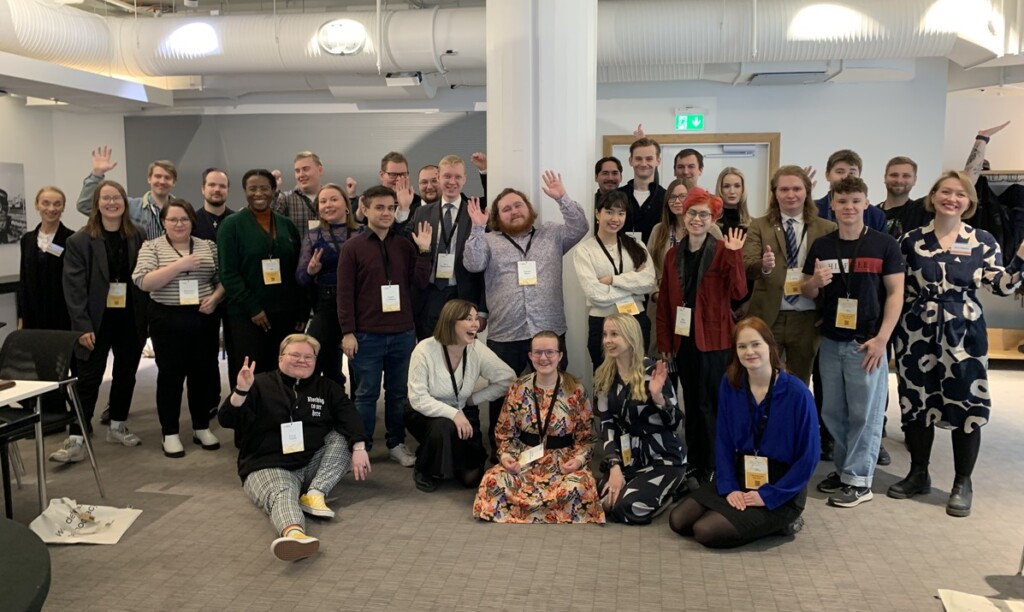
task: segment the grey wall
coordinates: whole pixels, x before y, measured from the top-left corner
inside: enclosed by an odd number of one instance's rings
[[[379,182],[378,175],[381,156],[392,150],[402,152],[409,160],[413,181],[420,166],[437,163],[444,155],[453,153],[463,157],[470,169],[465,193],[479,196],[482,192],[478,175],[469,163],[470,153],[486,150],[485,113],[408,113],[352,114],[271,114],[205,115],[161,117],[125,117],[128,189],[131,195],[140,195],[148,189],[145,179],[148,165],[154,159],[169,159],[178,166],[179,178],[174,194],[199,204],[202,170],[215,165],[226,170],[232,182],[229,203],[232,208],[244,207],[245,203],[239,181],[246,171],[253,168],[281,169],[287,189],[294,187],[292,166],[295,153],[309,149],[319,154],[325,166],[325,180],[341,183],[350,175],[358,181],[360,191]]]

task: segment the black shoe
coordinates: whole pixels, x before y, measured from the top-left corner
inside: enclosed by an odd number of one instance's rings
[[[891,464],[891,456],[884,446],[880,446],[876,464],[880,466],[887,466]]]
[[[816,487],[819,492],[830,494],[836,493],[844,486],[837,472],[830,472],[824,480],[820,481]]]
[[[829,462],[833,460],[833,454],[834,442],[831,440],[823,440],[821,443],[820,461],[824,461]]]
[[[415,486],[418,490],[426,492],[434,492],[437,488],[437,483],[436,479],[428,475],[422,473],[415,469],[413,475]]]
[[[971,481],[970,477],[955,476],[951,494],[946,507],[946,513],[951,516],[958,517],[966,517],[970,515],[973,494]]]
[[[794,521],[785,527],[781,530],[781,534],[787,536],[792,536],[802,530],[805,524],[804,519],[799,515]]]
[[[828,498],[828,503],[835,507],[851,508],[873,499],[873,493],[869,487],[859,487],[851,485],[844,485],[839,491]]]
[[[102,413],[100,419],[100,423],[103,425],[109,425],[111,420],[110,415],[110,408],[108,404],[105,409]]]
[[[927,468],[919,468],[912,466],[908,475],[902,480],[890,486],[887,492],[887,496],[897,499],[907,499],[916,495],[929,493],[931,489],[931,481]]]

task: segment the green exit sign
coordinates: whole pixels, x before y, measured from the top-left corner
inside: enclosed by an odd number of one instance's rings
[[[676,125],[675,129],[678,131],[701,131],[705,129],[705,118],[704,114],[681,114],[676,116]]]

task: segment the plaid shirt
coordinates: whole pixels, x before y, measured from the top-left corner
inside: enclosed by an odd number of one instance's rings
[[[316,203],[297,188],[287,192],[278,192],[272,205],[272,210],[289,218],[294,223],[300,234],[304,235],[310,228],[310,221],[319,221]]]

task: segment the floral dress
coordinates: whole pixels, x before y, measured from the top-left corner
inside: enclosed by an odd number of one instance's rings
[[[531,446],[521,439],[522,433],[535,439],[540,430],[535,406],[539,403],[542,422],[550,421],[547,428],[548,438],[570,436],[572,445],[562,448],[545,448],[543,456],[514,474],[507,471],[499,462],[483,476],[473,507],[473,516],[483,520],[508,523],[604,523],[605,517],[599,499],[596,483],[589,466],[591,452],[592,410],[590,403],[581,385],[568,394],[562,384],[557,391],[558,397],[551,409],[554,413],[549,420],[548,413],[554,389],[544,390],[534,386],[534,374],[519,378],[509,390],[496,429],[499,455],[505,452],[516,458]],[[561,474],[560,465],[572,458],[578,459],[583,466],[571,474]]]

